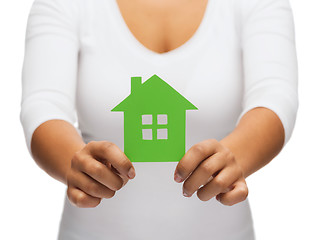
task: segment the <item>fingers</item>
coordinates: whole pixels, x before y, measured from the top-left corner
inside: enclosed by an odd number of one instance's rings
[[[212,179],[214,174],[215,174],[223,168],[225,167],[225,162],[223,161],[223,157],[224,157],[222,153],[217,153],[203,161],[187,179],[184,183],[183,186],[183,194],[188,197],[192,196],[194,192],[198,190],[201,186],[206,184]]]
[[[112,165],[121,175],[129,177],[131,179],[135,177],[135,170],[132,163],[120,149],[120,148],[113,143],[105,141],[101,141],[97,142],[92,142],[88,143],[88,148],[92,156],[103,161],[111,163]]]
[[[243,201],[247,198],[248,194],[248,189],[244,179],[240,181],[237,181],[234,185],[234,189],[226,193],[222,193],[216,196],[216,199],[222,203],[223,204],[229,206],[231,206],[238,203]]]
[[[209,139],[195,145],[191,147],[179,162],[177,166],[175,171],[174,178],[176,182],[181,182],[185,180],[189,175],[200,163],[201,162],[210,156],[216,153],[220,150],[221,146],[218,141],[213,139]]]
[[[104,185],[113,190],[118,190],[122,187],[123,183],[123,182],[122,178],[115,173],[108,167],[102,163],[92,158],[91,156],[87,155],[80,154],[76,154],[73,158],[71,164],[72,164],[72,168],[85,173],[90,176],[97,181]]]
[[[68,187],[67,192],[68,199],[69,199],[72,204],[78,207],[85,208],[91,208],[95,207],[101,202],[101,198],[92,197],[79,189],[72,187]]]
[[[104,141],[98,142],[93,141],[85,145],[85,147],[76,153],[74,155],[71,161],[71,167],[67,173],[68,197],[73,204],[79,207],[94,207],[98,205],[102,198],[112,198],[115,194],[115,192],[121,188],[128,182],[129,178],[133,179],[135,175],[135,171],[131,162],[119,148],[112,143]]]
[[[96,181],[84,173],[80,172],[73,172],[69,177],[69,185],[73,185],[74,187],[79,189],[91,196],[93,197],[100,198],[110,198],[114,196],[116,192],[108,188],[102,184]]]
[[[204,186],[197,191],[197,195],[200,200],[205,201],[206,201],[214,197],[219,194],[224,192],[228,192],[232,187],[233,183],[237,181],[238,179],[242,177],[242,173],[237,168],[230,166],[229,166],[225,168],[219,173],[209,182]]]
[[[216,140],[210,139],[199,143],[190,148],[177,165],[174,176],[175,182],[181,182],[185,181],[183,185],[183,192],[184,196],[189,197],[193,195],[196,190],[199,200],[206,201],[216,196],[220,201],[226,205],[232,205],[241,201],[245,200],[248,194],[248,189],[244,177],[243,171],[242,169],[236,160],[235,156],[231,151]]]

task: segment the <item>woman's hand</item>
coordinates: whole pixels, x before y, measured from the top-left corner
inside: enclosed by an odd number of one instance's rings
[[[175,182],[182,182],[186,179],[183,185],[183,196],[190,197],[196,190],[199,200],[206,201],[214,197],[222,203],[230,206],[245,200],[248,194],[248,190],[242,169],[237,162],[233,153],[219,142],[213,139],[209,139],[201,142],[191,147],[177,165],[174,176]]]
[[[131,179],[135,177],[135,171],[132,163],[116,145],[110,142],[104,141],[92,141],[87,144],[79,151],[75,153],[71,161],[71,167],[67,173],[66,177],[68,186],[67,193],[69,199],[75,206],[82,207],[96,207],[100,202],[102,198],[112,198],[117,190],[121,189],[127,182],[129,178]]]

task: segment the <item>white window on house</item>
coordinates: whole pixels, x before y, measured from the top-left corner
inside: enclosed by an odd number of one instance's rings
[[[153,139],[152,134],[152,129],[142,129],[142,139],[145,140],[151,140]]]
[[[146,114],[148,115],[142,115],[142,125],[151,125],[153,123],[152,116],[151,114]]]
[[[157,139],[168,139],[168,134],[167,129],[157,129]]]
[[[157,129],[157,139],[168,139],[168,129],[166,128],[159,128],[161,129]],[[168,123],[167,114],[158,114],[157,117],[157,125],[167,125]]]
[[[168,139],[168,129],[163,126],[168,124],[167,114],[157,114],[156,117],[153,122],[153,115],[151,114],[146,114],[142,115],[142,139],[145,140],[153,140],[153,130],[155,131],[156,135],[155,139]],[[146,126],[148,125],[153,125],[151,126]],[[152,127],[151,129],[149,128]],[[155,118],[155,114],[154,117]]]
[[[157,117],[157,124],[160,125],[166,125],[167,123],[167,114],[158,114]]]

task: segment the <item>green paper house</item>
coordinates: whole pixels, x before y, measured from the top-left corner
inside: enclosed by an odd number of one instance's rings
[[[117,111],[124,112],[124,151],[128,158],[133,162],[168,162],[179,161],[185,153],[185,132],[186,110],[195,110],[197,108],[157,75],[154,75],[142,84],[142,77],[131,77],[131,94],[110,111]]]

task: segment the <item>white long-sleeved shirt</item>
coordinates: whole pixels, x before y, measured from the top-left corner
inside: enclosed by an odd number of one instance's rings
[[[136,40],[124,22],[115,0],[35,0],[28,19],[22,81],[21,119],[29,152],[32,133],[42,123],[51,119],[61,119],[74,124],[78,121],[78,128],[85,142],[92,140],[110,140],[124,150],[124,114],[110,111],[131,93],[131,76],[141,76],[143,81],[156,74],[197,107],[197,111],[186,111],[186,150],[196,143],[209,138],[221,139],[231,132],[244,114],[255,107],[267,107],[278,115],[285,129],[285,145],[292,135],[298,106],[297,71],[293,18],[289,0],[210,0],[199,28],[186,43],[174,50],[161,54],[149,50]],[[195,194],[189,198],[182,197],[182,186],[172,179],[177,162],[133,162],[137,175],[110,199],[104,199],[98,207],[91,209],[83,209],[72,206],[66,198],[59,233],[59,239],[193,239],[248,240],[255,238],[248,199],[231,207],[222,205],[214,199],[204,202],[199,200]]]

